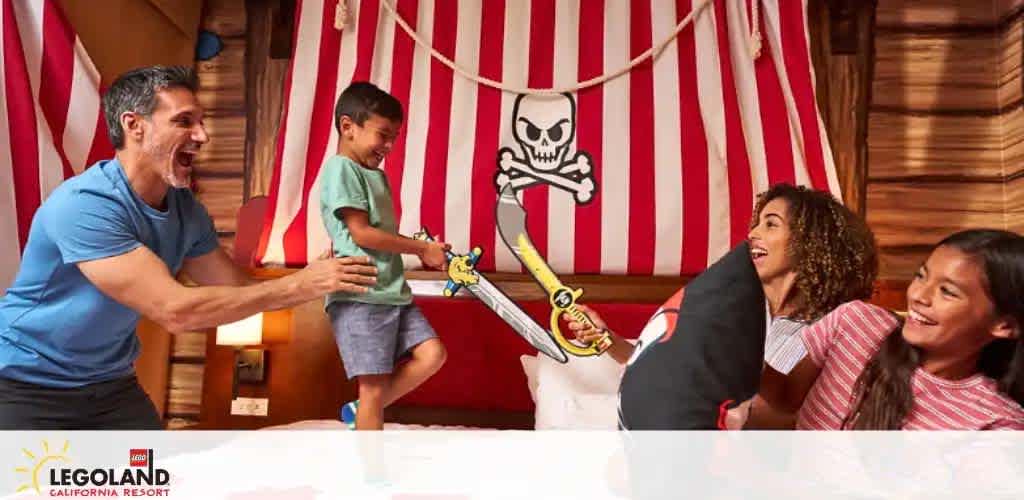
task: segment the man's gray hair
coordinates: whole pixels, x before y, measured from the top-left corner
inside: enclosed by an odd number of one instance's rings
[[[120,75],[109,88],[102,98],[104,114],[110,140],[116,150],[123,149],[125,141],[125,134],[120,121],[120,116],[126,112],[132,112],[149,118],[157,104],[157,93],[165,89],[179,87],[189,89],[194,93],[198,91],[198,80],[193,70],[183,66],[152,66],[135,69]]]

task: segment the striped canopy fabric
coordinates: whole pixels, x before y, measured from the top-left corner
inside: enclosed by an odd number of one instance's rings
[[[0,198],[0,292],[7,289],[17,271],[34,213],[51,191],[67,178],[80,172],[99,159],[111,156],[113,151],[107,138],[100,104],[99,75],[56,0],[0,0],[0,29],[2,33],[0,56],[3,83],[0,87]]]
[[[285,104],[269,203],[256,259],[264,265],[301,266],[330,246],[318,210],[319,185],[333,180],[318,177],[322,165],[336,150],[338,137],[333,125],[333,104],[350,81],[370,81],[396,96],[407,109],[403,131],[383,166],[391,184],[403,235],[425,226],[461,251],[481,245],[480,270],[519,271],[521,267],[496,234],[494,213],[498,186],[510,181],[517,188],[528,213],[530,236],[556,272],[583,274],[676,275],[698,273],[746,236],[756,194],[779,182],[799,183],[840,195],[830,148],[817,110],[804,0],[349,0],[348,23],[335,28],[337,0],[299,0],[294,55],[284,90]],[[484,77],[515,88],[562,89],[625,68],[633,58],[672,36],[676,25],[692,13],[692,20],[665,49],[619,76],[581,90],[555,96],[523,95],[477,83],[431,56],[431,48],[453,61],[467,75]],[[402,29],[391,9],[417,33],[421,44]],[[754,39],[761,39],[760,51],[751,50]]]

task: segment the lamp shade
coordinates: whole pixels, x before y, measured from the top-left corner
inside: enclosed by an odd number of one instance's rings
[[[230,345],[237,346],[258,345],[262,343],[263,331],[263,313],[261,312],[238,321],[218,326],[216,333],[216,345]]]

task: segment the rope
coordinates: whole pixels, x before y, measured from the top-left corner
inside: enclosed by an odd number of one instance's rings
[[[335,29],[341,31],[349,24],[350,12],[346,0],[338,0],[338,2],[335,11],[334,25]]]
[[[662,41],[631,60],[627,65],[615,71],[607,73],[573,85],[551,88],[541,88],[521,87],[509,85],[469,72],[439,52],[421,38],[417,32],[406,23],[392,4],[392,0],[380,0],[383,5],[407,34],[421,47],[428,50],[432,56],[461,76],[477,83],[507,92],[521,94],[545,95],[570,93],[601,84],[628,72],[648,59],[658,57],[665,47],[673,41],[686,26],[690,24],[694,17],[710,4],[712,0],[703,0],[682,20],[677,24],[673,33]],[[760,35],[758,31],[755,43],[760,46]],[[339,5],[346,1],[339,0]],[[758,0],[754,0],[755,6]]]
[[[761,32],[759,27],[760,21],[759,8],[760,0],[751,0],[751,30],[749,39],[750,43],[750,54],[753,59],[757,59],[761,55],[762,43]]]

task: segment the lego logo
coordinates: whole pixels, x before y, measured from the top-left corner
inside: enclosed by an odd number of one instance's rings
[[[148,463],[148,450],[140,449],[132,449],[129,454],[130,458],[130,466],[146,466]]]

